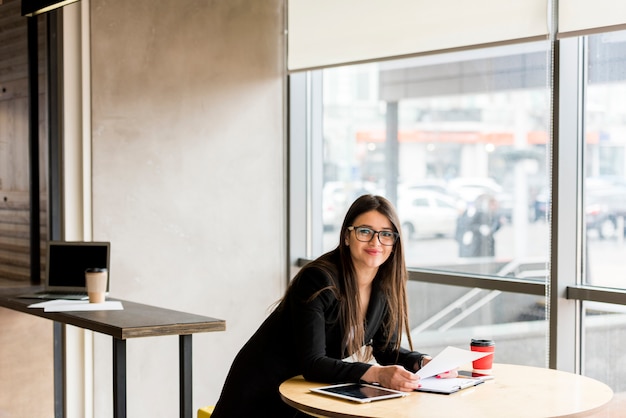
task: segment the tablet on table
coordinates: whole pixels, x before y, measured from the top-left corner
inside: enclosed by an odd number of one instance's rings
[[[312,392],[325,395],[332,396],[356,402],[363,403],[406,396],[409,393],[397,391],[379,386],[367,384],[353,383],[346,383],[344,384],[340,384],[310,389]]]

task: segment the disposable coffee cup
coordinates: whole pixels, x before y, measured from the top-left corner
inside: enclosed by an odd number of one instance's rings
[[[106,286],[107,288],[108,273],[106,268],[88,268],[85,272],[87,291],[90,303],[103,303],[105,300]]]
[[[481,358],[477,360],[473,361],[472,365],[474,370],[484,371],[492,369],[495,347],[495,341],[488,339],[472,339],[470,346],[471,351],[482,352],[490,352],[490,354]]]

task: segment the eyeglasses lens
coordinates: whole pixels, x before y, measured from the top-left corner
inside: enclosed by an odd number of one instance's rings
[[[357,228],[355,229],[357,240],[365,242],[369,242],[372,238],[374,234],[378,234],[378,239],[381,244],[389,246],[394,244],[397,236],[394,232],[388,231],[382,231],[378,232],[368,228]]]

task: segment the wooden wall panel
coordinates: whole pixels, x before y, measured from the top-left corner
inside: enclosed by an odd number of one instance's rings
[[[21,2],[17,0],[4,0],[0,5],[0,279],[30,283],[29,236],[30,232],[29,201],[30,174],[29,167],[29,96],[27,34],[27,19],[21,16]],[[46,191],[47,187],[47,133],[46,78],[45,17],[37,18],[39,33],[39,64],[40,156],[38,162],[40,166],[41,202],[41,248],[45,248],[47,237]]]
[[[18,0],[4,0],[0,7],[0,83],[23,78],[27,71],[28,60],[25,52],[27,48],[27,39],[26,32],[27,28],[25,18],[21,18],[21,2]]]
[[[30,283],[30,216],[29,179],[28,84],[27,19],[21,16],[21,0],[0,0],[0,286],[12,286]],[[47,320],[0,308],[0,418],[52,417],[54,412],[53,385],[52,322]],[[39,46],[39,85],[40,133],[41,201],[42,239],[41,248],[45,248],[47,237],[46,191],[47,187],[47,150],[45,62],[45,19],[38,18],[40,39]]]

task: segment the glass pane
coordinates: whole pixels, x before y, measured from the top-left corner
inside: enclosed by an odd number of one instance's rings
[[[548,198],[548,157],[550,96],[547,79],[548,43],[501,47],[460,53],[336,68],[323,71],[323,128],[324,182],[323,193],[324,252],[337,245],[336,232],[350,203],[362,193],[377,193],[385,196],[395,204],[401,217],[408,265],[447,271],[479,273],[500,276],[536,277],[545,280],[545,271],[537,272],[536,263],[548,263],[549,225],[546,221]]]
[[[620,305],[592,302],[584,302],[584,352],[583,357],[584,363],[583,374],[605,383],[611,387],[615,394],[615,398],[626,399],[626,353],[623,348],[626,341],[626,307]],[[616,414],[610,416],[620,416]]]
[[[588,37],[588,57],[587,86],[585,106],[585,151],[584,155],[585,177],[584,192],[587,252],[585,280],[587,284],[620,288],[626,288],[626,283],[622,273],[626,267],[626,261],[623,256],[626,245],[624,238],[624,221],[626,214],[626,100],[626,32],[615,32]]]
[[[449,345],[469,350],[470,339],[493,339],[496,344],[494,362],[542,367],[546,367],[546,349],[547,327],[545,320],[545,306],[543,297],[524,295],[505,292],[413,282],[409,282],[408,288],[412,330],[411,335],[415,349],[433,355],[437,354]]]

